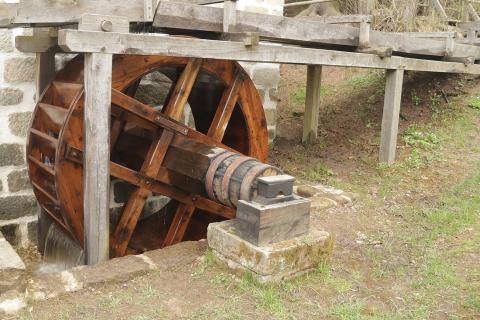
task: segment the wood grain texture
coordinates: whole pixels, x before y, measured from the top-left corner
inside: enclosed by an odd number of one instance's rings
[[[394,56],[390,58],[381,58],[376,55],[329,50],[305,48],[294,46],[280,46],[261,43],[257,46],[250,48],[245,46],[241,43],[237,43],[214,40],[194,39],[189,39],[160,35],[124,34],[76,31],[72,30],[60,30],[59,35],[59,45],[68,52],[84,51],[89,52],[104,52],[116,54],[159,55],[172,55],[180,57],[201,57],[211,59],[225,59],[241,61],[275,63],[323,65],[367,68],[390,69],[398,69],[431,72],[480,74],[480,65],[472,65],[466,66],[461,63],[417,59]],[[420,41],[426,40],[416,38]],[[444,45],[443,50],[447,50]]]
[[[381,139],[379,161],[382,163],[393,164],[395,160],[400,112],[403,85],[404,71],[402,70],[387,70],[386,76],[385,99],[382,124]]]
[[[304,122],[302,142],[305,144],[309,144],[315,141],[318,137],[319,116],[321,101],[321,86],[322,70],[322,66],[308,66],[307,73],[306,105],[305,108]]]
[[[90,265],[99,263],[109,259],[109,207],[110,173],[109,167],[110,151],[109,145],[111,94],[112,72],[112,55],[106,54],[93,53],[85,55],[85,96],[84,125],[85,148],[84,159],[84,199],[85,221],[85,249],[86,263]]]

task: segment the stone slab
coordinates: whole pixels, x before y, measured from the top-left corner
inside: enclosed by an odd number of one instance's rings
[[[271,282],[277,282],[298,276],[313,270],[330,256],[333,249],[333,240],[331,236],[328,232],[316,230],[310,230],[308,235],[262,247],[258,247],[244,240],[238,236],[238,222],[236,219],[218,223],[210,224],[208,230],[208,244],[217,260],[228,265],[228,267],[234,270],[244,272],[250,272],[256,280],[262,283]]]
[[[21,283],[24,276],[26,267],[22,260],[18,255],[9,242],[5,238],[1,232],[0,234],[0,294],[4,293],[9,290]]]
[[[133,256],[128,256],[114,259],[92,266],[80,266],[66,271],[47,274],[38,274],[28,283],[26,298],[29,302],[54,298],[70,292],[74,292],[100,284],[108,282],[120,282],[129,280],[139,275],[144,274],[152,270],[163,270],[189,264],[199,258],[205,253],[206,247],[205,241],[197,242],[183,242],[179,244],[162,249],[151,251],[144,254]]]

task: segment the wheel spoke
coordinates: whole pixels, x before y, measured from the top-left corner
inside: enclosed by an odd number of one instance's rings
[[[146,201],[150,194],[150,190],[140,187],[133,191],[124,207],[120,220],[114,232],[111,247],[112,252],[116,256],[123,256],[130,240]],[[163,130],[162,134],[158,134],[151,145],[146,158],[142,166],[140,173],[144,176],[151,178],[155,178],[160,168],[170,144],[173,139],[174,135],[171,131]]]
[[[188,226],[195,210],[195,207],[183,204],[179,204],[177,208],[171,224],[166,237],[163,244],[164,247],[176,244],[182,241]]]
[[[239,89],[243,83],[244,76],[243,71],[238,71],[233,82],[224,92],[221,99],[213,120],[211,125],[208,131],[207,136],[212,138],[217,141],[222,141],[228,124],[232,115],[233,111],[238,100]]]
[[[201,67],[203,59],[190,59],[184,70],[175,85],[174,89],[170,98],[164,108],[164,114],[178,121],[181,119],[185,106]]]

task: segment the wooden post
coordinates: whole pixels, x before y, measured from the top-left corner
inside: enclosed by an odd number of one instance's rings
[[[36,90],[35,101],[38,102],[41,95],[48,85],[55,77],[55,52],[53,47],[45,52],[37,52],[36,55]],[[45,35],[45,30],[34,29],[33,35],[39,37]],[[51,29],[48,29],[48,34],[55,32]]]
[[[302,143],[309,144],[315,141],[318,137],[318,130],[319,114],[321,99],[321,89],[322,65],[309,65],[307,71],[306,105],[304,119],[304,123]]]
[[[403,84],[404,70],[386,70],[386,80],[385,99],[383,115],[381,138],[380,153],[379,159],[381,163],[386,163],[389,165],[393,164],[395,160],[397,140],[402,92]]]
[[[359,0],[358,7],[358,12],[359,14],[370,15],[375,7],[375,0]]]
[[[237,0],[225,0],[224,2],[224,6],[223,27],[223,32],[233,32],[235,31],[236,19]]]
[[[85,58],[85,99],[84,122],[84,188],[85,252],[86,262],[89,266],[109,259],[109,202],[110,172],[109,168],[110,152],[109,148],[110,134],[111,93],[112,71],[112,55],[100,53],[86,53]]]

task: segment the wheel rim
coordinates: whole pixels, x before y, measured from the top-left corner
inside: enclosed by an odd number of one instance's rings
[[[237,62],[156,56],[138,56],[126,55],[115,57],[113,63],[112,88],[117,92],[112,95],[111,156],[112,161],[131,161],[125,165],[134,171],[141,171],[148,151],[149,139],[142,144],[139,136],[135,144],[137,159],[129,153],[127,158],[121,146],[129,135],[139,127],[150,135],[156,130],[154,126],[137,123],[138,119],[115,102],[135,96],[140,81],[153,72],[161,72],[173,81],[162,112],[179,121],[185,105],[184,101],[188,101],[198,132],[223,145],[249,156],[266,161],[268,146],[266,123],[260,98],[253,83]],[[63,69],[45,92],[36,108],[29,135],[27,150],[30,175],[34,191],[43,209],[83,247],[83,170],[81,161],[76,162],[66,156],[77,150],[83,150],[83,58],[77,57]],[[207,223],[219,219],[174,199],[166,206],[162,234],[156,244],[145,248],[161,247],[179,242],[185,239],[196,239],[205,235]],[[124,228],[116,227],[111,236],[112,257],[129,253],[127,246],[133,238],[153,239],[155,235],[150,235],[138,223],[138,213],[127,219],[128,211],[143,204],[146,191],[140,192],[136,186],[124,207],[120,223]]]

